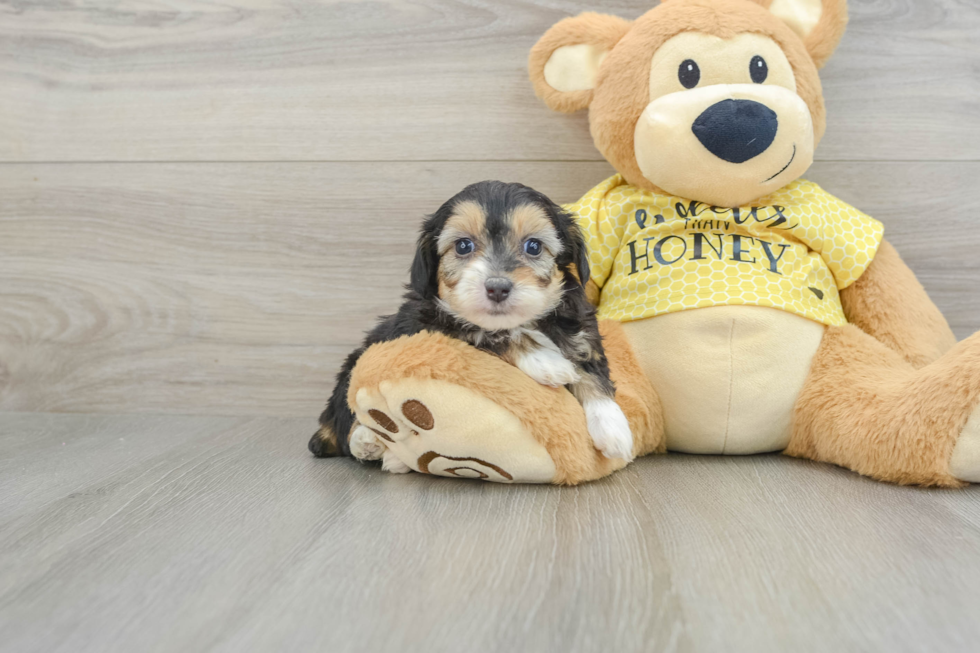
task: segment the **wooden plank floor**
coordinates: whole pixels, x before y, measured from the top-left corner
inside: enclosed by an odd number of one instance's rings
[[[351,461],[315,461],[298,445],[309,430],[309,420],[278,418],[43,415],[7,413],[0,420],[0,652],[135,651],[566,651],[975,651],[980,637],[980,491],[929,491],[878,484],[837,468],[775,456],[741,457],[660,456],[643,459],[613,477],[579,488],[497,485],[413,475],[393,476]]]

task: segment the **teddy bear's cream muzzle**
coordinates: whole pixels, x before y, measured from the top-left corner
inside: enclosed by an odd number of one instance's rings
[[[806,104],[795,92],[780,86],[749,84],[717,84],[663,95],[650,102],[639,118],[634,133],[634,148],[639,169],[649,181],[671,194],[723,207],[738,207],[764,196],[803,174],[813,161],[814,137],[812,118]]]

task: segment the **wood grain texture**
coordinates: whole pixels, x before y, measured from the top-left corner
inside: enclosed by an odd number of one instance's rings
[[[348,460],[316,461],[304,449],[309,420],[275,418],[95,416],[0,414],[0,650],[5,653],[263,651],[561,651],[569,653],[600,651],[973,651],[980,634],[980,560],[980,487],[956,491],[916,490],[877,483],[836,468],[777,456],[735,457],[662,456],[642,459],[612,477],[577,488],[496,485],[416,475],[392,476]]]
[[[584,115],[553,115],[534,97],[524,69],[528,49],[546,28],[566,15],[596,9],[635,18],[656,0],[622,0],[601,6],[577,0],[322,0],[158,0],[115,2],[0,0],[0,412],[0,514],[0,653],[138,651],[560,651],[974,651],[980,638],[980,490],[923,491],[877,484],[836,468],[775,457],[649,457],[602,481],[577,488],[507,487],[415,475],[391,476],[353,461],[315,461],[304,449],[339,363],[376,316],[396,308],[420,219],[467,183],[487,178],[523,181],[565,202],[612,173],[592,145]],[[850,0],[850,31],[823,74],[829,126],[809,178],[880,220],[961,338],[980,329],[980,230],[972,208],[980,164],[980,9],[974,0]]]
[[[379,0],[366,2],[259,0],[102,3],[3,1],[0,8],[0,161],[429,160],[600,160],[588,134],[585,116],[552,115],[535,97],[527,80],[526,59],[530,47],[547,28],[565,16],[596,8],[632,19],[649,9],[651,0],[623,0],[607,5],[578,1]],[[980,137],[980,13],[975,3],[955,0],[851,0],[851,25],[840,49],[823,74],[830,119],[827,136],[817,154],[819,160],[977,160]]]
[[[19,164],[0,167],[0,409],[36,411],[315,415],[323,405],[338,365],[376,318],[397,308],[420,219],[467,183],[486,178],[521,180],[563,201],[570,201],[612,172],[605,163],[410,163],[406,164]],[[980,259],[980,237],[970,195],[980,164],[941,163],[911,164],[817,164],[809,177],[887,224],[887,232],[962,338],[980,328]]]

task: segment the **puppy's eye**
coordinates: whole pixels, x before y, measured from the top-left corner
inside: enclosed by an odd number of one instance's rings
[[[678,72],[678,79],[683,86],[688,89],[694,88],[700,82],[700,70],[695,61],[689,59],[681,62]]]
[[[463,256],[467,255],[473,252],[475,248],[473,242],[469,239],[464,238],[456,241],[455,246],[455,250],[458,255]]]
[[[768,75],[768,69],[767,64],[761,56],[755,55],[750,62],[750,75],[753,82],[759,84],[763,83],[766,79]]]
[[[527,255],[532,256],[536,256],[540,255],[543,250],[543,247],[541,241],[532,238],[525,241],[524,246],[524,250]]]

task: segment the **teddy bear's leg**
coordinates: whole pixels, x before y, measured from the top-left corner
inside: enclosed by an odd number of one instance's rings
[[[934,362],[917,370],[898,353],[852,325],[827,329],[795,408],[793,435],[785,454],[834,463],[880,480],[904,484],[958,486],[963,481],[980,481],[980,333],[959,343]]]
[[[525,374],[499,358],[438,334],[424,333],[371,347],[360,359],[352,375],[348,400],[360,422],[384,443],[383,466],[387,471],[417,471],[446,476],[467,477],[500,482],[542,482],[573,484],[607,475],[625,465],[625,461],[603,457],[592,445],[582,407],[567,390],[540,385]],[[634,455],[663,450],[663,431],[658,399],[637,365],[617,323],[603,326],[613,377],[617,384],[617,398],[634,432]]]

